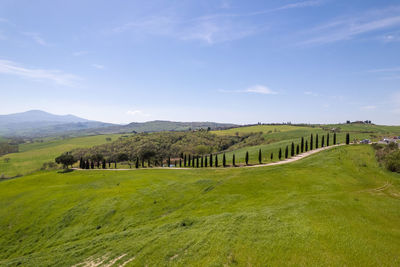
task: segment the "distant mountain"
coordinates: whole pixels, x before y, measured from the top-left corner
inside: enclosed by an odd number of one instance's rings
[[[39,122],[46,122],[67,123],[87,122],[90,120],[85,119],[72,115],[57,115],[49,113],[44,111],[38,110],[31,110],[26,112],[4,115],[0,115],[0,125],[4,124],[23,123],[30,122],[28,123]]]
[[[43,137],[53,135],[60,135],[69,132],[85,130],[95,128],[114,126],[115,124],[106,123],[84,119],[73,115],[57,115],[39,110],[32,110],[30,111],[6,115],[0,115],[0,135],[5,136],[35,137]]]
[[[120,125],[87,120],[73,115],[56,115],[39,110],[32,110],[27,112],[4,115],[0,115],[0,136],[11,137],[24,137],[31,138],[53,136],[76,136],[102,134],[120,133],[145,132],[176,131],[181,131],[201,129],[206,129],[210,128],[211,130],[228,128],[238,126],[234,124],[209,122],[184,122],[162,121],[159,120],[140,123],[134,122],[127,125]]]

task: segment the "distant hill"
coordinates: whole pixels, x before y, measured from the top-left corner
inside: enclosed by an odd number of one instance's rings
[[[17,136],[30,138],[52,136],[77,136],[103,134],[143,132],[178,131],[205,129],[210,128],[211,130],[224,129],[237,126],[233,124],[209,122],[183,122],[161,121],[154,121],[139,123],[135,122],[125,125],[121,125],[88,120],[72,115],[57,115],[39,110],[32,110],[30,111],[6,115],[0,115],[0,136],[11,137]]]
[[[5,136],[39,137],[53,135],[58,135],[73,131],[79,131],[93,128],[97,128],[113,126],[114,124],[92,121],[72,115],[57,115],[39,110],[33,110],[25,112],[5,115],[0,115],[0,135]]]
[[[224,129],[233,127],[237,127],[237,125],[228,123],[202,122],[182,122],[166,121],[157,120],[153,121],[145,122],[142,123],[134,122],[127,125],[116,125],[108,127],[97,129],[91,129],[84,131],[91,134],[100,134],[123,133],[130,133],[135,132],[139,133],[146,132],[175,131],[181,131],[203,129],[207,129],[208,127],[212,130]]]

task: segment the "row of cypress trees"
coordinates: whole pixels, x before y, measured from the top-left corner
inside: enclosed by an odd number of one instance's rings
[[[311,133],[310,139],[306,140],[302,136],[300,144],[295,145],[292,141],[289,152],[289,146],[285,147],[283,156],[282,147],[278,150],[278,158],[280,161],[284,155],[285,160],[286,159],[310,150],[316,149],[321,145],[321,147],[330,146],[330,135],[328,132],[325,137],[323,134],[319,143],[319,135],[315,134],[315,142],[314,139],[314,135]],[[172,162],[170,156],[166,161],[169,168],[173,162],[175,167],[191,167],[195,168],[212,167],[220,167],[218,154],[213,155],[213,154],[199,156],[181,153],[179,160]],[[97,162],[97,168],[100,168],[100,161],[84,160],[81,157],[80,162],[80,169],[94,169]],[[145,167],[145,160],[137,157],[135,161],[135,168]],[[225,152],[222,155],[222,167],[227,167]],[[262,164],[262,152],[259,148],[258,157],[259,164]],[[245,157],[245,165],[249,165],[249,154],[247,150]],[[333,135],[333,145],[337,145],[337,137],[335,132]],[[236,166],[236,158],[234,153],[232,156],[232,166]],[[103,159],[101,163],[101,168],[106,169],[106,160]],[[348,132],[346,135],[346,144],[350,144],[350,136]],[[270,158],[271,162],[274,158],[274,155],[271,151]],[[117,168],[117,162],[114,162],[114,168]],[[109,162],[107,167],[111,168],[111,162]],[[148,160],[148,165],[150,168],[150,160]],[[162,162],[159,166],[163,166]]]

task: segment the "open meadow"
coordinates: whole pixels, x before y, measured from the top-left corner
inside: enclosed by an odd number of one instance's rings
[[[76,171],[62,174],[55,171],[40,172],[24,177],[2,182],[0,188],[0,265],[56,266],[87,266],[91,263],[102,262],[104,266],[127,263],[127,266],[220,266],[224,265],[253,266],[270,265],[395,266],[400,264],[400,209],[400,175],[388,172],[377,165],[372,147],[366,145],[353,145],[333,148],[313,155],[305,159],[286,165],[256,168],[176,170],[171,169],[147,171],[143,170],[111,172],[91,171]]]

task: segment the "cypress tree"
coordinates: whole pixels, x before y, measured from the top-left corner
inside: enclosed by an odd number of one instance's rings
[[[139,159],[140,158],[136,157],[135,167],[138,168],[139,168]]]
[[[208,164],[207,159],[207,155],[205,155],[205,157],[204,161],[205,159],[204,164],[207,169],[208,165],[207,167]]]
[[[201,159],[201,166],[203,169],[204,165],[204,157],[202,154]]]
[[[114,168],[117,169],[117,161],[114,161]]]
[[[259,149],[258,160],[259,160],[259,164],[262,164],[262,154],[261,149]]]
[[[190,168],[191,165],[191,161],[192,163],[191,159],[191,155],[189,153],[188,158],[188,165]]]
[[[336,133],[334,133],[333,140],[333,144],[336,145]]]
[[[186,165],[187,161],[186,163],[187,158],[186,157],[186,153],[184,156],[184,167],[186,167],[187,163]]]
[[[194,169],[195,165],[195,156],[192,156],[192,166]]]
[[[325,136],[324,135],[322,136],[321,147],[323,147],[325,146]]]
[[[211,153],[210,156],[210,167],[213,167],[213,157]]]
[[[245,159],[245,164],[248,165],[249,158],[249,154],[247,150],[246,152]]]
[[[308,149],[308,140],[306,140],[305,146],[305,150],[307,153]]]
[[[232,165],[235,167],[236,166],[235,161],[235,154],[233,154],[232,159]]]
[[[327,143],[326,141],[327,145],[328,147],[330,142],[329,141],[330,137],[328,132],[327,135]]]
[[[301,153],[305,152],[304,151],[304,137],[302,137],[301,140],[301,145],[300,150],[301,148]]]
[[[92,159],[91,164],[91,169],[94,169],[94,161]]]
[[[298,156],[299,153],[299,149],[300,151],[299,146],[299,144],[297,144],[296,149],[296,153]]]
[[[349,145],[350,143],[350,136],[348,132],[346,135],[346,145]]]
[[[293,142],[292,141],[291,148],[291,156],[292,158],[295,154],[295,147]]]
[[[199,156],[196,156],[196,168],[200,167],[199,166]]]
[[[111,168],[111,160],[108,160],[108,167]]]
[[[82,169],[83,164],[83,161],[81,156],[80,161],[80,165],[79,166],[82,170],[83,168]]]
[[[285,159],[289,158],[288,157],[288,146],[286,146],[285,151]]]
[[[106,169],[106,163],[105,159],[103,159],[102,166],[103,169]]]
[[[97,168],[100,168],[100,161],[98,161],[96,162]]]
[[[313,150],[313,134],[311,134],[310,141],[310,150]]]
[[[317,133],[316,135],[316,143],[315,146],[317,150],[319,147],[319,138]]]
[[[179,166],[181,169],[182,165],[182,158],[180,158],[179,161]]]
[[[170,167],[171,166],[171,162],[170,155],[167,160],[167,167]]]
[[[215,157],[215,167],[218,167],[218,154],[216,154]]]
[[[226,157],[224,152],[223,157],[223,167],[226,167]]]
[[[273,153],[272,151],[270,157],[270,158],[272,162],[274,155],[273,157]]]
[[[278,157],[280,161],[282,157],[282,151],[280,147]]]

